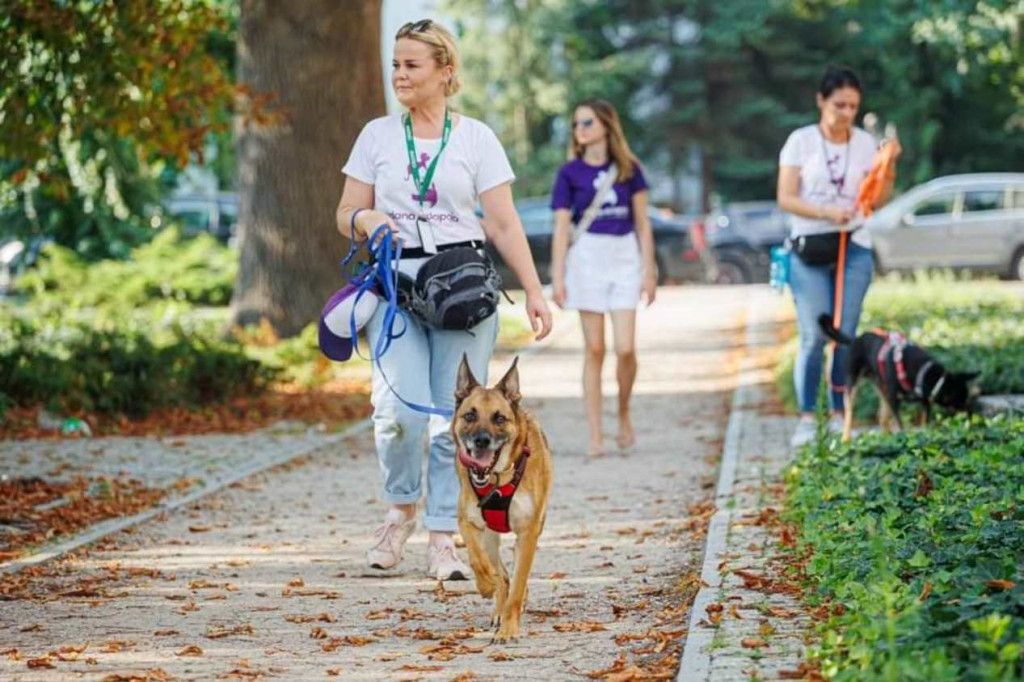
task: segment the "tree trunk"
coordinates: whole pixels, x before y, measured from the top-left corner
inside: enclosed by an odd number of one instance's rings
[[[335,210],[344,183],[340,170],[363,124],[385,111],[380,50],[381,0],[304,0],[298,3],[281,0],[242,0],[238,47],[238,83],[257,93],[271,93],[275,98],[267,108],[281,114],[280,120],[261,123],[236,117],[239,172],[239,229],[240,267],[232,304],[232,321],[243,326],[267,319],[280,337],[294,336],[315,319],[328,295],[342,284],[339,263],[347,244],[336,229]]]

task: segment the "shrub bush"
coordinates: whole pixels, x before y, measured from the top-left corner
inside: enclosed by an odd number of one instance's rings
[[[240,345],[176,329],[159,337],[131,326],[95,328],[74,324],[68,325],[52,318],[42,325],[12,316],[7,323],[8,333],[0,338],[0,404],[44,405],[63,413],[85,412],[140,417],[159,407],[175,405],[196,406],[262,390],[277,376],[277,372],[248,357]]]
[[[128,260],[106,260],[90,264],[67,248],[52,244],[45,247],[37,266],[18,280],[18,292],[32,298],[33,305],[46,309],[78,309],[111,306],[123,309],[139,307],[159,301],[179,301],[197,305],[221,306],[229,304],[237,271],[237,255],[208,234],[184,239],[176,229],[172,228],[161,232],[149,243],[135,249]]]
[[[799,554],[806,554],[805,573],[818,597],[842,604],[845,612],[826,623],[818,655],[825,675],[836,680],[888,680],[941,682],[945,680],[1017,680],[1024,674],[1024,532],[1024,421],[958,418],[929,429],[888,436],[869,434],[838,450],[806,447],[788,476],[788,519],[799,527]]]

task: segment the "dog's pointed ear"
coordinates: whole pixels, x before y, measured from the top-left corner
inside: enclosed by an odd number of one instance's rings
[[[459,403],[467,397],[479,384],[472,372],[469,366],[467,355],[464,353],[458,369],[455,397],[457,403]]]
[[[517,405],[521,397],[518,370],[518,356],[516,356],[510,368],[498,384],[497,388],[501,391],[508,401]]]

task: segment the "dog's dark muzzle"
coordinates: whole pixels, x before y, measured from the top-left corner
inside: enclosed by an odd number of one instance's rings
[[[462,447],[459,447],[458,452],[459,461],[470,470],[480,473],[489,473],[497,461],[500,448],[504,441],[496,439],[487,431],[480,431],[465,437],[460,438]]]

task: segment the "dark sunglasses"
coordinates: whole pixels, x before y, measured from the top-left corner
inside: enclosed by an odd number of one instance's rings
[[[405,36],[414,33],[421,33],[429,29],[433,22],[429,18],[415,22],[410,22],[406,24],[399,30],[398,35],[401,36]]]
[[[573,130],[578,127],[589,128],[596,122],[593,118],[589,118],[577,121],[573,121],[572,126]]]

